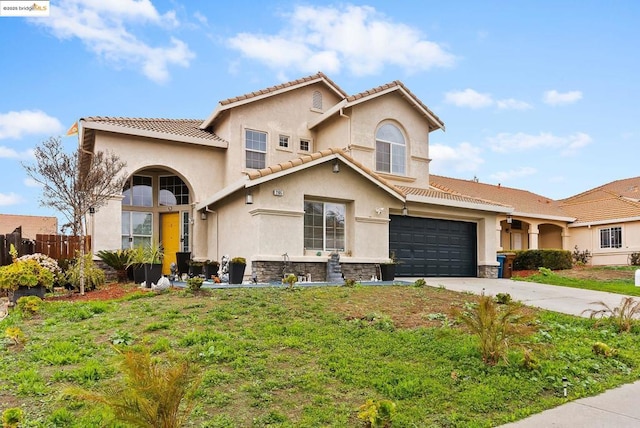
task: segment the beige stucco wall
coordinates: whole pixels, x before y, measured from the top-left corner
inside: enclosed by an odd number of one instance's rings
[[[589,250],[592,255],[591,264],[596,265],[624,265],[628,264],[628,255],[635,252],[640,252],[640,221],[634,221],[634,222],[586,226],[569,228],[570,235],[569,238],[570,249],[573,249],[577,244],[579,251]],[[600,249],[600,229],[611,227],[622,227],[622,248]]]

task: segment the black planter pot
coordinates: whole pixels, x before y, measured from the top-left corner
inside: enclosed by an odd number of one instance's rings
[[[11,302],[15,304],[19,298],[27,296],[36,296],[43,299],[46,291],[46,287],[40,285],[38,286],[30,287],[24,286],[20,286],[14,291],[9,293]]]
[[[151,288],[151,283],[157,284],[159,280],[162,276],[162,264],[144,264],[145,272],[145,280],[147,288]]]
[[[203,273],[206,279],[210,279],[213,277],[211,276],[216,276],[218,275],[219,265],[218,263],[208,263],[204,265],[203,269]]]
[[[188,273],[189,271],[189,261],[191,257],[191,252],[176,252],[176,264],[178,271],[179,274]]]
[[[246,264],[230,263],[229,266],[229,284],[242,284],[243,279],[246,266]]]
[[[395,278],[396,265],[394,264],[382,264],[380,265],[381,273],[381,280],[384,281],[393,281]]]
[[[188,270],[189,276],[198,276],[202,274],[203,274],[203,265],[199,264],[195,265],[190,265]]]
[[[133,282],[138,285],[145,281],[145,269],[144,265],[136,265],[132,266],[132,274]]]

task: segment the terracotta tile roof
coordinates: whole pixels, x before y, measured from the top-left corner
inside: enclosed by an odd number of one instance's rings
[[[503,204],[492,201],[485,200],[468,196],[436,189],[415,188],[406,186],[395,186],[399,189],[406,195],[415,195],[459,202],[484,205],[497,205],[507,207],[511,207],[511,205]]]
[[[513,207],[515,212],[535,215],[561,217],[567,218],[572,216],[563,211],[558,201],[527,191],[498,185],[492,185],[478,182],[471,180],[465,180],[446,177],[435,175],[430,175],[430,183],[432,187],[448,192],[494,202]]]
[[[562,207],[565,212],[569,213],[577,218],[576,223],[584,223],[640,217],[640,202],[632,201],[615,193],[599,189],[588,194],[586,198],[573,198],[562,202]]]
[[[324,79],[340,93],[345,97],[348,95],[337,85],[322,72],[315,73],[317,74],[276,85],[246,94],[220,101],[220,105],[224,106],[230,104],[273,92],[283,89],[319,79]]]
[[[347,97],[347,102],[353,102],[363,98],[368,97],[395,87],[402,88],[409,96],[410,100],[426,111],[431,116],[437,121],[441,128],[445,128],[444,122],[432,111],[414,94],[401,82],[397,80],[394,81],[363,92]]]
[[[102,123],[132,129],[132,130],[145,131],[178,136],[223,142],[227,142],[213,132],[200,129],[201,119],[175,119],[153,118],[138,118],[116,117],[108,117],[96,116],[81,119],[85,122]]]
[[[600,195],[599,191],[609,191],[619,196],[637,201],[640,201],[640,176],[626,179],[617,180],[589,190],[562,200],[564,202],[568,202],[579,199],[582,200],[589,197],[596,198],[600,198]]]

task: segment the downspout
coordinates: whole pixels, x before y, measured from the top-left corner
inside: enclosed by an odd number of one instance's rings
[[[216,258],[219,258],[219,222],[218,215],[217,211],[210,210],[208,206],[205,206],[205,212],[215,214],[216,216],[216,241],[215,239],[216,247]]]

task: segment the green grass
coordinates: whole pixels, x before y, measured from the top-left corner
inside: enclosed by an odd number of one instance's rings
[[[575,278],[564,276],[562,271],[558,271],[547,275],[540,273],[524,278],[516,277],[512,279],[552,285],[558,285],[568,287],[608,292],[633,296],[640,296],[640,288],[634,285],[635,280],[632,272],[630,272],[630,279],[600,280],[585,278]],[[592,272],[620,271],[634,271],[640,267],[634,266],[621,266],[619,267],[607,267],[591,268]]]
[[[562,395],[562,377],[569,377],[569,400],[594,394],[640,378],[640,328],[634,327],[631,333],[621,334],[605,324],[595,328],[595,321],[543,311],[536,312],[537,332],[509,350],[508,361],[489,367],[482,362],[476,338],[450,322],[443,323],[452,304],[464,309],[464,302],[474,300],[474,296],[428,287],[324,287],[287,290],[280,288],[200,291],[196,296],[182,291],[113,302],[45,303],[41,315],[22,321],[16,312],[0,323],[0,333],[13,324],[22,327],[28,341],[20,348],[0,339],[0,408],[23,407],[28,427],[126,427],[113,421],[109,410],[95,404],[62,396],[60,392],[70,385],[99,391],[119,380],[117,351],[110,339],[116,333],[130,333],[135,342],[119,349],[150,349],[155,358],[165,359],[174,354],[190,362],[200,373],[196,406],[186,427],[365,427],[357,417],[359,407],[369,399],[393,401],[397,406],[394,426],[447,427],[487,427],[506,423],[566,402]],[[522,366],[523,345],[532,350],[539,365],[533,371]],[[591,349],[598,341],[618,350],[615,357],[596,356]],[[409,322],[410,311],[421,322]]]

